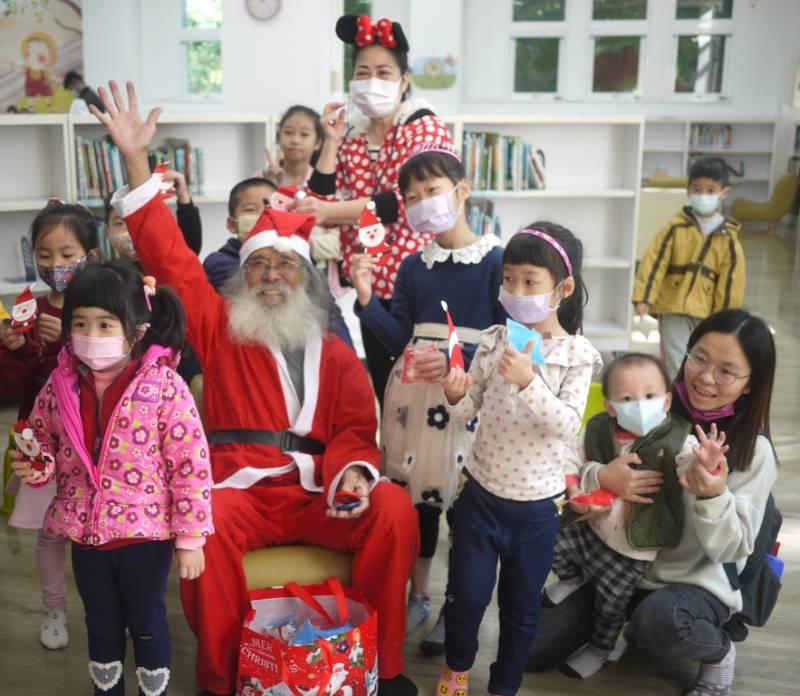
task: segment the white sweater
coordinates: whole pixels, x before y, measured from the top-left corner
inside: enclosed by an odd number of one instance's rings
[[[751,467],[746,471],[736,471],[729,473],[727,492],[714,498],[699,500],[692,494],[684,492],[685,517],[683,533],[678,548],[660,551],[640,585],[646,589],[656,589],[672,584],[687,584],[701,587],[709,591],[734,612],[742,608],[741,592],[732,588],[723,568],[723,563],[736,562],[740,572],[752,549],[763,519],[767,498],[777,478],[777,467],[771,443],[765,436],[758,436]],[[582,488],[587,491],[597,488],[597,472],[602,465],[588,462],[583,471]]]

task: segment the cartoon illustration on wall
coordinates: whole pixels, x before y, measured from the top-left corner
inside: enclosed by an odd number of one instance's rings
[[[456,59],[449,53],[446,57],[423,57],[416,60],[411,66],[413,84],[422,89],[436,90],[447,89],[453,86],[456,80]]]
[[[69,111],[74,96],[63,84],[65,75],[71,71],[82,72],[82,15],[81,0],[0,0],[0,111],[27,113],[52,113]]]

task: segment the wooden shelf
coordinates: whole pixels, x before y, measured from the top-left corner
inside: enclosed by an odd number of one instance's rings
[[[583,265],[584,269],[628,269],[632,266],[629,258],[608,256],[596,257],[589,256],[584,258]]]
[[[18,199],[0,200],[0,212],[36,211],[44,207],[50,198],[61,198],[54,194],[50,196],[34,198]]]
[[[546,188],[542,189],[515,191],[474,190],[470,193],[470,197],[481,198],[636,198],[636,189],[603,188],[599,189],[581,188]]]
[[[713,154],[748,155],[772,155],[772,150],[741,148],[730,148],[708,147],[699,146],[697,147],[689,146],[688,151],[691,153]]]

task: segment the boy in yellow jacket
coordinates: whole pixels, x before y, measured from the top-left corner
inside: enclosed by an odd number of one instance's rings
[[[688,192],[691,204],[680,210],[657,235],[648,248],[638,268],[632,299],[638,315],[651,314],[659,318],[662,354],[672,377],[676,375],[685,354],[688,339],[695,326],[703,319],[720,310],[741,307],[743,299],[745,280],[745,260],[739,239],[740,223],[720,213],[720,204],[730,193],[727,164],[719,157],[706,157],[697,160],[690,166]]]

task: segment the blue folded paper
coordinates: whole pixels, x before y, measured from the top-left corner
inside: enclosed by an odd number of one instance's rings
[[[352,629],[352,625],[348,624],[328,629],[323,629],[316,626],[306,619],[295,633],[290,644],[293,645],[302,645],[314,643],[319,639],[323,639],[346,633]]]
[[[784,567],[784,561],[778,557],[768,554],[767,559],[768,563],[775,574],[779,579],[781,578],[783,573]]]
[[[545,361],[541,351],[542,336],[538,331],[529,328],[509,318],[506,322],[508,339],[508,343],[516,350],[523,353],[529,342],[533,341],[533,347],[531,355],[532,361],[537,364],[544,365]]]

